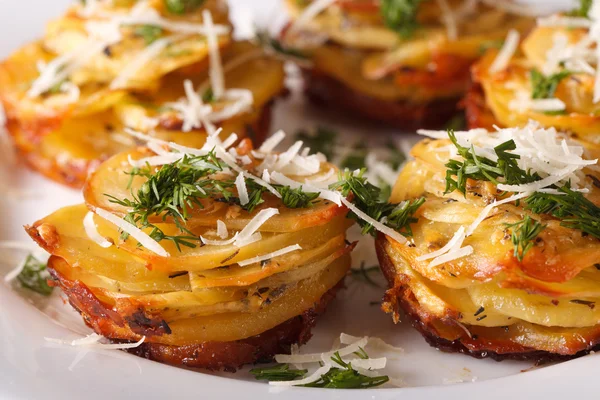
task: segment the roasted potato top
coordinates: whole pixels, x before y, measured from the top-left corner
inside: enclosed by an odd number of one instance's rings
[[[147,146],[117,155],[101,165],[89,178],[84,190],[85,204],[64,208],[26,228],[32,238],[53,256],[50,268],[63,289],[68,290],[77,281],[102,304],[117,314],[103,324],[112,339],[137,340],[145,334],[149,343],[182,346],[214,341],[229,342],[259,335],[307,311],[343,279],[350,265],[349,254],[354,245],[346,241],[345,233],[351,224],[346,217],[347,209],[308,190],[328,184],[338,171],[320,155],[299,154],[298,146],[280,154],[272,151],[275,142],[255,151],[247,138],[234,148],[235,136],[221,141],[216,131],[204,147],[194,149],[135,133],[136,138],[147,140]],[[157,329],[141,329],[131,322],[142,319]],[[72,292],[74,302],[82,293]]]
[[[468,79],[468,69],[486,47],[497,45],[511,28],[525,33],[533,24],[533,18],[514,14],[489,2],[473,3],[458,1],[429,2],[410,10],[395,10],[391,2],[361,1],[356,0],[335,2],[311,19],[305,13],[313,2],[300,2],[288,0],[287,4],[292,16],[291,27],[284,32],[283,39],[286,46],[299,48],[306,52],[316,68],[334,77],[354,89],[374,97],[390,100],[409,100],[416,103],[428,102],[435,98],[452,98],[465,92]]]
[[[491,327],[508,326],[521,321],[537,325],[575,328],[596,326],[600,321],[600,315],[594,305],[600,294],[600,273],[597,267],[600,257],[600,232],[594,228],[600,221],[600,191],[595,184],[598,178],[597,160],[585,159],[585,149],[554,130],[546,130],[532,122],[524,128],[502,129],[492,134],[480,129],[448,135],[443,132],[423,132],[439,139],[426,139],[415,146],[411,153],[414,159],[405,166],[398,179],[390,200],[393,204],[423,198],[424,202],[415,215],[419,221],[411,225],[411,236],[407,246],[389,238],[382,246],[398,276],[398,282],[409,286],[419,305],[436,318],[450,318],[469,325]],[[546,150],[557,144],[577,155],[579,166],[561,182],[558,177],[560,168],[552,161],[548,161]],[[535,147],[534,155],[528,156],[527,146]],[[544,172],[547,165],[557,166],[555,170]],[[572,201],[577,204],[568,210],[566,204]],[[549,180],[556,180],[555,184],[544,186]],[[514,185],[519,180],[531,182]],[[591,213],[578,214],[585,209]],[[568,156],[558,157],[565,162]],[[481,307],[486,313],[477,312]]]
[[[522,126],[532,119],[547,127],[554,127],[560,130],[571,133],[573,137],[584,142],[588,148],[597,151],[599,144],[597,136],[600,126],[596,72],[595,43],[590,32],[590,20],[583,17],[568,17],[564,15],[556,15],[539,20],[537,27],[524,39],[519,50],[504,68],[495,72],[490,68],[497,55],[497,50],[491,49],[473,69],[473,78],[483,88],[485,104],[499,124],[503,126]]]

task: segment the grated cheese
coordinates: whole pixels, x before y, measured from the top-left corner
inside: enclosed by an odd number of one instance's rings
[[[235,181],[236,189],[237,187],[238,195],[240,200],[240,204],[243,206],[249,203],[249,198],[244,176],[243,172],[240,172],[238,176]]]
[[[493,74],[499,72],[503,70],[507,67],[509,63],[516,51],[519,45],[520,35],[518,31],[511,29],[508,34],[502,47],[495,59],[489,68],[489,73]]]
[[[219,220],[217,220],[217,235],[222,239],[226,239],[229,235],[228,230],[226,225],[223,221]]]
[[[340,199],[342,203],[361,219],[367,222],[372,225],[375,229],[396,241],[401,244],[407,243],[407,239],[402,235],[398,232],[377,221],[366,214],[359,209],[350,202],[341,196],[340,195]]]
[[[162,38],[155,41],[144,49],[133,61],[126,65],[124,69],[120,73],[110,84],[110,89],[114,90],[118,89],[122,89],[126,87],[131,79],[135,78],[136,74],[147,64],[152,60],[157,58],[167,46],[179,38],[171,37]]]
[[[258,150],[261,153],[271,153],[281,142],[287,136],[283,130],[279,130],[263,142],[263,143]]]
[[[469,245],[454,251],[449,252],[445,254],[434,259],[429,265],[430,268],[458,259],[465,257],[473,253],[473,248]]]
[[[458,29],[456,21],[456,17],[453,12],[448,3],[447,0],[436,0],[440,9],[442,12],[442,21],[446,28],[447,32],[447,36],[452,42],[458,38]]]
[[[330,352],[321,353],[289,355],[281,354],[275,356],[275,361],[278,363],[289,363],[300,364],[320,362],[324,359],[330,359],[337,352],[342,357],[352,354],[358,351],[366,346],[368,342],[368,337],[363,337],[356,341],[355,341],[347,346]]]
[[[302,250],[302,246],[295,244],[273,252],[238,262],[238,265],[242,266],[246,266],[263,261],[269,260],[273,258],[281,256],[295,251]]]
[[[51,343],[68,346],[77,347],[81,347],[103,349],[112,349],[114,350],[129,349],[138,347],[145,341],[146,337],[144,335],[138,342],[132,343],[101,343],[100,340],[104,339],[104,337],[95,333],[93,333],[83,338],[70,341],[66,340],[44,337],[45,340]]]
[[[537,173],[542,179],[533,183],[520,185],[511,185],[499,184],[497,189],[518,192],[530,192],[545,188],[553,184],[563,184],[570,182],[572,187],[576,190],[581,189],[581,185],[585,179],[583,168],[597,164],[598,159],[588,160],[583,158],[585,148],[566,138],[554,128],[543,128],[536,121],[530,121],[526,126],[515,128],[496,128],[496,132],[488,132],[484,129],[479,129],[455,132],[458,143],[462,146],[473,149],[478,157],[485,157],[497,162],[498,158],[493,149],[497,146],[509,140],[513,140],[516,145],[516,149],[510,152],[519,156],[517,163],[520,168],[531,173]],[[447,138],[447,132],[419,130],[419,134],[439,139]],[[459,157],[453,145],[450,149],[450,158]]]
[[[85,217],[83,221],[84,228],[86,233],[89,238],[101,247],[108,248],[112,246],[112,243],[110,242],[98,232],[96,225],[94,221],[94,213],[88,212]]]
[[[217,32],[214,27],[212,16],[209,10],[204,10],[202,14],[204,26],[206,30],[207,41],[210,55],[209,59],[210,63],[210,69],[209,74],[213,92],[215,99],[219,100],[223,95],[225,90],[224,83],[224,75],[218,44]]]
[[[96,208],[94,211],[97,215],[118,227],[118,228],[127,233],[147,249],[162,257],[169,257],[170,255],[160,244],[134,225],[111,213],[101,208]]]

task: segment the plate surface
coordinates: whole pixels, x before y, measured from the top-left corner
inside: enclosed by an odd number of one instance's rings
[[[94,351],[50,345],[43,337],[74,339],[89,332],[75,312],[55,293],[50,300],[31,297],[0,283],[0,399],[50,399],[81,398],[91,399],[150,398],[270,398],[303,399],[310,395],[314,400],[337,399],[426,399],[444,397],[448,399],[526,397],[556,399],[569,395],[586,394],[595,389],[593,369],[600,367],[600,359],[593,355],[558,365],[535,369],[529,363],[477,360],[466,356],[442,353],[428,346],[419,335],[405,323],[394,326],[390,318],[370,303],[380,300],[383,289],[383,281],[378,288],[349,277],[346,290],[341,293],[320,322],[311,341],[302,351],[327,351],[341,331],[357,336],[368,335],[377,336],[394,345],[403,347],[405,352],[390,359],[386,373],[403,379],[407,387],[401,389],[383,388],[365,391],[346,391],[298,388],[281,390],[253,380],[245,370],[232,374],[210,374],[166,366],[117,351]],[[30,243],[22,227],[65,205],[81,202],[81,194],[49,182],[23,169],[16,171],[0,164],[0,240],[16,240]],[[375,146],[393,136],[396,132],[350,120],[344,115],[332,115],[325,109],[316,110],[305,104],[300,92],[300,83],[292,77],[289,83],[294,90],[291,96],[276,106],[273,128],[284,128],[290,135],[298,129],[324,125],[335,128],[343,136],[343,143],[355,143],[365,132]],[[0,29],[4,34],[0,46],[0,58],[4,57],[19,46],[41,35],[46,20],[61,13],[71,1],[67,0],[28,0],[19,2],[0,0]],[[278,19],[277,0],[232,0],[232,14],[242,34],[252,29],[252,17],[260,24]],[[354,261],[355,266],[375,263],[370,239],[361,242]],[[0,261],[0,277],[12,269],[22,253],[1,254]],[[416,139],[408,134],[394,139],[408,143]],[[7,192],[5,182],[19,193]]]

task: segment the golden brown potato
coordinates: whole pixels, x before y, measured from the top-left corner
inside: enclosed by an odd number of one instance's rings
[[[455,24],[451,27],[445,25],[443,12],[437,3],[422,5],[414,17],[416,28],[396,24],[378,2],[353,0],[336,3],[315,17],[295,26],[294,21],[300,19],[309,2],[287,0],[293,24],[282,34],[283,44],[304,53],[308,59],[306,85],[310,98],[361,114],[368,118],[400,127],[442,126],[457,112],[457,103],[467,90],[469,79],[469,66],[479,58],[482,50],[503,40],[509,30],[528,31],[533,25],[533,18],[511,14],[498,8],[480,4],[471,9],[463,7],[461,2],[448,1],[455,14]]]
[[[393,204],[422,197],[426,200],[416,214],[419,221],[411,225],[412,235],[406,245],[380,234],[375,242],[381,266],[390,286],[382,307],[398,322],[402,311],[432,345],[446,351],[458,351],[478,357],[548,360],[583,355],[600,345],[600,312],[596,306],[600,296],[600,272],[596,266],[600,260],[600,243],[596,235],[563,224],[573,216],[560,217],[544,213],[537,214],[528,208],[528,199],[499,205],[492,209],[460,246],[473,248],[467,255],[437,264],[420,257],[440,249],[452,239],[461,226],[467,227],[477,220],[486,206],[511,195],[501,192],[492,182],[470,178],[466,185],[466,196],[457,191],[446,192],[446,174],[450,141],[425,139],[411,150],[415,160],[409,162],[400,174],[390,200]],[[533,238],[528,251],[515,250],[515,223],[529,217],[543,227]],[[597,208],[600,191],[593,183],[598,178],[595,170],[585,169],[589,191],[585,196]],[[587,218],[596,222],[597,216]]]
[[[84,194],[86,204],[66,207],[27,227],[28,234],[52,256],[48,266],[55,280],[90,327],[100,334],[116,342],[145,340],[143,345],[131,352],[162,362],[201,368],[234,370],[244,364],[271,360],[276,353],[289,352],[291,345],[306,343],[316,319],[341,286],[350,266],[350,253],[354,246],[346,240],[346,230],[352,225],[346,217],[348,210],[321,198],[313,198],[305,203],[291,203],[268,192],[259,194],[261,199],[252,210],[242,203],[239,185],[232,183],[238,174],[223,167],[224,160],[212,161],[208,158],[182,166],[176,162],[150,167],[133,167],[142,159],[157,155],[147,147],[112,156],[89,177]],[[132,210],[147,207],[148,202],[156,201],[155,194],[161,191],[160,201],[180,201],[179,193],[169,200],[169,185],[175,182],[185,188],[204,187],[195,194],[184,197],[185,206],[173,206],[156,213],[149,212],[146,225],[131,215]],[[256,158],[247,138],[236,148],[238,167],[257,175],[265,157],[278,157],[273,153],[264,153],[264,157]],[[286,176],[299,182],[311,182],[334,167],[324,161],[318,161],[314,173]],[[237,243],[236,238],[261,215],[270,215],[255,231],[248,243]],[[128,228],[120,228],[102,213],[108,213],[118,220],[133,221],[154,248]],[[187,180],[196,165],[210,162],[217,169],[207,168],[192,182]],[[151,197],[143,200],[145,188],[153,186]],[[160,180],[163,173],[174,174],[166,181]],[[318,156],[307,156],[306,160],[321,160]],[[133,233],[125,236],[122,230]],[[225,237],[220,231],[225,226]]]
[[[74,6],[62,17],[50,23],[43,38],[18,50],[0,65],[0,99],[6,111],[8,129],[27,164],[52,179],[74,187],[81,187],[88,173],[114,154],[136,146],[136,140],[123,132],[126,127],[166,140],[193,147],[202,147],[207,136],[205,124],[189,122],[190,112],[181,109],[190,95],[183,88],[188,79],[196,92],[195,97],[210,106],[209,121],[222,131],[223,138],[234,132],[241,138],[249,137],[259,144],[268,135],[272,104],[277,97],[285,93],[283,63],[265,54],[261,48],[249,42],[232,42],[226,4],[220,0],[209,0],[181,15],[170,11],[163,1],[131,3],[108,2],[98,3],[91,11],[81,5]],[[218,65],[222,64],[225,93],[219,99],[211,92],[213,79],[209,77],[210,64]],[[212,14],[219,56],[211,55],[206,24],[202,16],[208,10]],[[115,29],[120,36],[118,41],[106,39]],[[106,44],[105,49],[99,49],[98,44]]]

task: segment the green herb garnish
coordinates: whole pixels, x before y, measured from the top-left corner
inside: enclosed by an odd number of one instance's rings
[[[134,32],[135,35],[142,38],[146,45],[150,45],[160,37],[164,32],[162,28],[154,25],[147,24],[145,25],[140,25],[135,27]]]
[[[351,362],[345,362],[341,357],[337,351],[330,359],[342,368],[333,367],[325,374],[321,375],[320,379],[315,382],[304,385],[302,386],[309,387],[340,389],[364,389],[379,386],[389,381],[389,377],[387,376],[369,377],[358,372],[352,367]]]
[[[466,195],[467,180],[470,179],[484,181],[490,181],[496,184],[503,183],[511,185],[529,183],[540,179],[537,174],[532,174],[520,168],[517,161],[521,156],[508,152],[515,149],[516,145],[514,141],[510,140],[499,145],[493,148],[499,160],[493,161],[484,157],[480,157],[475,154],[474,147],[468,148],[460,145],[453,131],[449,129],[448,134],[450,139],[457,149],[459,154],[463,159],[463,161],[455,160],[451,160],[446,163],[446,183],[445,194],[450,193],[457,190]]]
[[[216,154],[212,151],[204,156],[190,156],[186,155],[180,160],[174,163],[165,165],[154,174],[150,167],[140,168],[135,168],[129,173],[131,177],[140,176],[147,178],[146,182],[141,186],[137,193],[132,193],[132,199],[119,199],[110,195],[105,195],[114,203],[132,209],[124,219],[141,229],[152,228],[150,235],[155,241],[171,240],[181,252],[181,246],[194,248],[200,239],[191,233],[185,226],[189,211],[196,206],[203,207],[199,199],[206,198],[213,194],[217,193],[227,197],[231,194],[226,189],[223,182],[207,179],[201,179],[208,175],[222,170],[221,162],[216,158]],[[170,217],[181,232],[188,235],[176,236],[165,235],[163,231],[149,221],[151,216],[160,216],[164,222]],[[128,238],[128,234],[123,231],[122,236],[123,241]]]
[[[212,150],[207,155],[201,156],[184,155],[181,160],[163,166],[154,173],[152,167],[135,168],[128,173],[131,177],[130,186],[135,176],[146,178],[146,182],[136,192],[131,194],[131,199],[119,199],[111,195],[105,194],[112,203],[132,209],[123,219],[141,229],[151,229],[149,236],[158,242],[165,240],[172,241],[180,252],[182,246],[195,248],[201,239],[192,233],[186,226],[190,210],[196,207],[203,207],[200,199],[210,198],[231,204],[236,204],[246,211],[251,212],[264,201],[263,196],[268,190],[250,178],[244,179],[249,197],[249,203],[242,205],[239,198],[235,196],[232,190],[235,186],[235,180],[222,180],[208,179],[207,176],[224,170],[221,162]],[[319,196],[319,193],[305,192],[300,188],[293,189],[283,185],[270,185],[280,194],[283,205],[288,208],[311,208]],[[158,217],[163,221],[172,220],[182,235],[167,235],[158,227],[150,221],[151,217]],[[127,240],[128,234],[124,231],[121,235],[122,240]]]
[[[212,87],[210,87],[206,89],[202,95],[202,101],[205,103],[211,103],[215,101],[214,91],[213,91]]]
[[[268,31],[258,31],[256,35],[256,41],[262,48],[269,49],[285,57],[291,57],[301,59],[308,59],[308,56],[304,53],[302,51],[284,46],[282,42],[271,36]]]
[[[568,184],[556,189],[563,194],[540,193],[536,192],[527,198],[525,208],[536,214],[547,214],[555,217],[561,220],[561,225],[570,229],[576,229],[600,239],[600,208],[589,200],[580,192],[573,191]]]
[[[579,17],[584,17],[584,18],[588,17],[589,12],[593,3],[593,0],[579,0],[579,8],[573,10],[566,15],[570,16]]]
[[[32,255],[28,255],[24,262],[24,265],[22,270],[16,278],[21,285],[26,288],[48,297],[53,291],[53,287],[49,286],[47,281],[50,277],[47,271],[47,264],[40,261]]]
[[[553,98],[559,83],[564,79],[572,75],[572,71],[564,70],[549,76],[544,75],[535,69],[530,71],[531,86],[532,84],[532,99],[544,99]]]
[[[450,160],[446,165],[446,194],[457,190],[466,195],[466,187],[467,179],[490,181],[495,184],[504,183],[510,185],[519,185],[537,181],[542,178],[536,173],[531,173],[520,168],[517,163],[519,156],[508,152],[516,148],[514,141],[510,140],[499,145],[494,149],[499,161],[492,161],[486,158],[476,156],[473,147],[469,149],[458,144],[454,132],[448,131],[449,136],[464,161]],[[600,239],[600,208],[584,197],[582,193],[572,190],[569,183],[559,187],[553,185],[548,188],[557,190],[563,194],[556,194],[535,192],[524,200],[526,209],[536,214],[546,214],[561,219],[561,225],[571,229],[576,229]]]
[[[278,381],[288,381],[303,377],[307,374],[308,370],[304,369],[300,370],[296,369],[291,369],[288,364],[279,364],[273,367],[255,368],[250,370],[249,372],[254,375],[257,380]]]
[[[381,0],[381,12],[385,25],[389,28],[394,30],[404,38],[409,38],[418,27],[417,16],[418,9],[423,0]]]
[[[348,196],[351,192],[354,197],[352,201],[357,208],[368,215],[372,218],[397,231],[407,237],[412,236],[412,231],[410,225],[419,220],[413,216],[425,201],[424,197],[411,201],[407,201],[397,204],[388,203],[386,200],[382,199],[382,190],[368,182],[364,175],[365,170],[363,168],[357,175],[350,171],[346,171],[340,175],[340,180],[329,187],[333,190],[339,190],[343,196]],[[348,217],[355,220],[362,228],[362,235],[368,234],[375,235],[377,230],[369,223],[360,218],[355,213],[349,212]]]
[[[203,4],[206,0],[163,0],[166,8],[170,13],[182,15],[195,10]]]
[[[507,227],[512,229],[511,240],[514,247],[514,256],[520,261],[522,261],[526,254],[533,246],[535,240],[538,236],[547,226],[534,219],[529,216],[525,216],[524,220],[511,224],[505,224]]]
[[[353,368],[350,362],[345,362],[341,357],[337,351],[330,359],[340,367],[334,367],[320,377],[317,381],[299,386],[336,389],[364,389],[379,386],[389,381],[389,376],[369,377],[360,373]],[[309,372],[305,369],[299,370],[290,368],[288,364],[279,364],[275,366],[263,368],[255,368],[250,371],[257,380],[280,381],[291,381],[303,377]],[[359,358],[366,359],[369,357],[362,347],[356,354]]]

